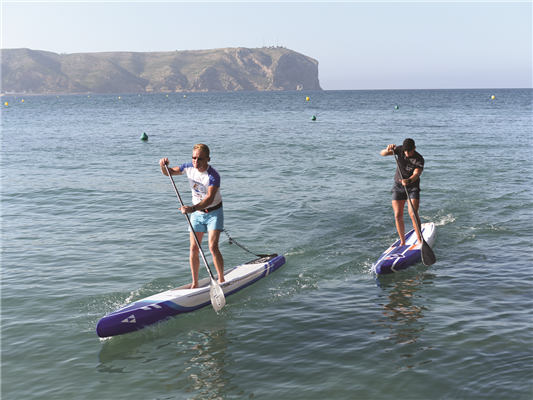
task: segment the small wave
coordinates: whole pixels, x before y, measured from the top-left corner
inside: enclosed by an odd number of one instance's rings
[[[367,260],[363,262],[363,273],[369,275],[376,275],[375,270],[374,272],[373,265],[374,263],[368,259]]]
[[[435,226],[443,226],[447,225],[456,221],[457,217],[456,217],[452,214],[446,214],[448,215],[438,216],[435,220]]]
[[[135,290],[129,293],[131,294],[125,299],[125,304],[127,304],[132,303],[134,298],[136,298],[138,299],[140,294],[140,290]]]
[[[306,251],[302,249],[303,250],[297,251],[296,250],[291,252],[288,251],[284,253],[284,255],[286,258],[290,256],[297,255],[301,255],[306,253]]]
[[[496,226],[493,224],[487,224],[484,228],[485,230],[490,231],[506,231],[509,230],[505,227],[500,227]]]

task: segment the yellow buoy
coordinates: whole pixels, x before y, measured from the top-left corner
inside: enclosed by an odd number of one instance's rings
[[[166,95],[166,97],[169,97],[169,95]]]
[[[5,102],[5,106],[8,106],[10,104],[7,102]]]
[[[185,95],[182,97],[186,97],[186,95]]]
[[[24,102],[24,99],[22,99],[22,102]]]
[[[495,96],[493,94],[492,99],[495,99]]]
[[[309,101],[309,97],[306,97],[306,101]]]
[[[121,97],[118,98],[121,99]]]

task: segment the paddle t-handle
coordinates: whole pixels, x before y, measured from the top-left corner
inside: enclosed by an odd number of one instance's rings
[[[402,184],[403,185],[411,208],[415,214],[417,223],[415,228],[419,236],[422,240],[421,253],[422,262],[427,266],[433,265],[436,261],[436,257],[431,247],[425,240],[422,234],[421,229],[421,221],[417,212],[413,206],[408,192],[406,186]],[[401,170],[399,162],[393,148],[393,153],[401,179],[404,180]]]
[[[225,298],[224,293],[218,282],[216,280],[209,266],[206,258],[199,241],[197,237],[189,217],[186,212],[185,215],[189,225],[195,241],[203,260],[205,266],[209,273],[211,281],[210,291],[210,295],[213,308],[218,312],[220,310],[225,306]],[[185,207],[183,202],[173,179],[171,175],[167,165],[165,163],[165,168],[170,179],[181,206],[181,207]]]

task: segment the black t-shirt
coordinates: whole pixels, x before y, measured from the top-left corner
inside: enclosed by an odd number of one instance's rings
[[[416,168],[422,169],[423,171],[424,165],[424,158],[415,150],[413,157],[406,157],[403,151],[402,146],[397,146],[394,153],[398,155],[398,160],[400,167],[401,171],[401,177],[397,167],[394,179],[395,183],[401,185],[400,180],[402,179],[402,175],[404,179],[410,178]],[[418,179],[414,182],[411,182],[406,188],[419,187],[420,183],[420,179]]]

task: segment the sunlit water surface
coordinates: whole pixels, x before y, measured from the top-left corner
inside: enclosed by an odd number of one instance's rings
[[[476,399],[532,399],[532,315],[532,90],[430,90],[426,91],[352,91],[123,95],[31,96],[3,97],[1,142],[2,271],[2,396],[7,399]],[[221,172],[227,231],[242,245],[256,253],[283,253],[288,261],[279,271],[227,299],[227,306],[217,315],[210,306],[134,333],[106,339],[97,338],[94,328],[101,316],[133,301],[189,282],[187,224],[169,180],[159,170],[158,159],[169,156],[172,166],[189,160],[194,143],[206,142],[212,150],[211,163]],[[425,157],[420,217],[437,225],[436,264],[428,268],[420,264],[393,276],[375,277],[370,265],[397,238],[389,193],[395,168],[394,159],[378,155],[388,143],[401,143],[407,136],[415,139],[418,151]],[[223,237],[221,247],[227,268],[254,258]],[[191,199],[185,178],[175,177],[183,198]],[[150,137],[146,143],[139,139],[143,131]]]

